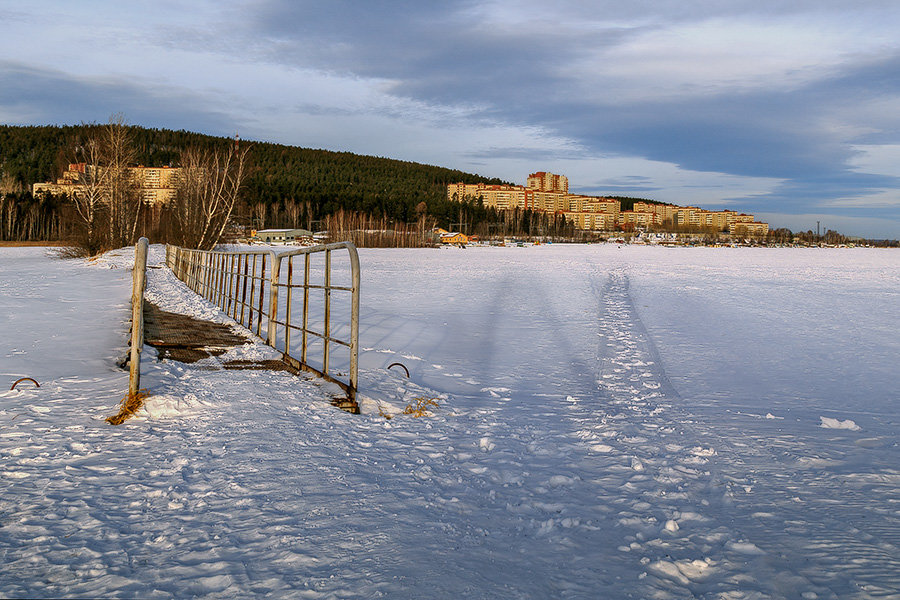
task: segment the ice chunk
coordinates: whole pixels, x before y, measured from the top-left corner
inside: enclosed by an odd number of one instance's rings
[[[821,423],[819,427],[829,429],[842,429],[854,431],[858,431],[861,429],[854,421],[849,419],[841,421],[841,420],[820,416]]]

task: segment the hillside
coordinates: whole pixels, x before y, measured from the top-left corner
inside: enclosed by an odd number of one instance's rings
[[[424,200],[432,211],[440,213],[447,183],[459,181],[497,183],[502,181],[451,169],[385,158],[251,141],[241,141],[253,145],[252,156],[255,169],[246,187],[245,199],[249,205],[264,203],[269,205],[287,200],[311,204],[317,218],[343,208],[406,221],[415,220],[415,206]],[[59,175],[67,163],[74,160],[74,148],[91,134],[95,125],[61,126],[5,126],[0,126],[0,167],[18,191],[28,191],[34,182],[51,180]],[[222,147],[234,143],[231,139],[183,131],[130,127],[139,163],[149,166],[162,166],[177,163],[180,152],[187,147]]]
[[[455,182],[501,184],[508,182],[448,168],[393,159],[241,139],[240,145],[251,145],[252,171],[242,191],[244,203],[233,216],[239,224],[260,228],[281,227],[329,228],[328,216],[353,214],[352,226],[361,229],[395,229],[404,231],[415,223],[418,230],[435,225],[488,237],[499,235],[548,235],[555,238],[580,239],[584,236],[558,215],[534,213],[528,210],[509,213],[475,203],[460,204],[446,199],[446,184]],[[31,198],[32,183],[55,180],[76,157],[76,149],[97,133],[98,124],[59,126],[0,126],[0,169],[2,196],[0,207],[0,240],[45,240],[68,239],[72,231],[69,206],[62,199],[49,197]],[[226,148],[235,143],[233,139],[180,130],[153,129],[131,126],[130,131],[137,164],[154,167],[178,164],[182,150],[189,148]],[[165,215],[145,232],[156,240],[165,239]],[[639,198],[617,197],[626,211]]]

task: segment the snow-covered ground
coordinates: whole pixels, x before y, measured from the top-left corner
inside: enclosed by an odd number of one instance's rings
[[[362,251],[361,390],[365,415],[353,416],[330,407],[320,383],[278,373],[224,371],[214,359],[194,366],[159,361],[145,348],[142,383],[154,394],[141,416],[115,428],[104,421],[127,388],[127,374],[114,365],[125,355],[131,254],[121,250],[92,263],[49,259],[41,248],[0,249],[0,390],[25,375],[42,383],[0,393],[0,597],[244,597],[266,595],[319,598],[900,598],[900,374],[900,254],[892,250],[710,249],[599,246]],[[168,310],[222,319],[163,269],[150,269],[148,295]],[[436,397],[440,406],[421,419],[397,413],[415,397]],[[265,358],[269,349],[257,344],[234,352],[246,357]],[[398,360],[410,368],[411,379],[386,366]],[[153,247],[150,262],[161,262],[161,250]]]

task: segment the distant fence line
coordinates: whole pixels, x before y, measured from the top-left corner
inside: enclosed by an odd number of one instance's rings
[[[338,385],[345,391],[355,413],[359,410],[356,401],[358,385],[358,351],[360,272],[357,249],[350,241],[280,252],[269,250],[203,251],[166,245],[166,265],[191,289],[217,306],[230,317],[263,339],[270,346],[282,353],[284,360],[297,369],[310,372]],[[334,253],[343,257],[341,277],[335,280]],[[335,352],[342,349],[340,359],[335,362]],[[332,297],[335,292],[341,293],[343,298]]]

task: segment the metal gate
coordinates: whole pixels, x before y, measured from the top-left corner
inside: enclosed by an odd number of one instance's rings
[[[266,343],[282,353],[284,360],[297,369],[311,372],[341,387],[357,413],[359,304],[360,275],[358,251],[350,241],[280,252],[269,250],[210,251],[193,250],[166,245],[166,264],[189,288],[216,305],[233,319],[263,339]]]

